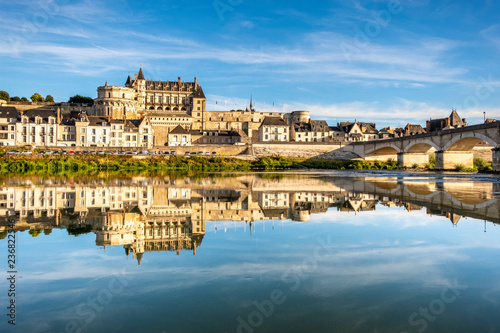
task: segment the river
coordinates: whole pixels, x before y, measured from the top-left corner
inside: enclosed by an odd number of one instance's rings
[[[59,178],[35,178],[11,177],[0,179],[0,247],[4,262],[0,290],[0,300],[3,310],[0,331],[37,332],[431,332],[500,332],[500,323],[496,316],[500,309],[500,182],[499,176],[395,172],[303,172],[297,173],[174,174],[158,176]]]

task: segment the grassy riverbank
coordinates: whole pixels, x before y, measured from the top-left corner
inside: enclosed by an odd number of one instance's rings
[[[400,169],[395,161],[380,162],[378,161],[301,159],[297,158],[267,157],[252,161],[234,158],[214,157],[194,157],[188,158],[173,156],[169,157],[153,156],[140,159],[127,156],[106,155],[100,156],[93,155],[23,156],[9,156],[5,155],[0,157],[0,174],[30,174],[34,175],[79,174],[85,175],[102,172],[119,173],[182,171],[244,171],[267,170],[300,169],[337,169],[342,170],[346,169],[361,170],[393,170]],[[488,166],[484,161],[480,161],[483,168],[487,170]]]

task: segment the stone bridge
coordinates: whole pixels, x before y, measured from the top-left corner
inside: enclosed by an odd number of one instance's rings
[[[456,165],[460,164],[467,168],[473,168],[473,155],[472,151],[475,146],[484,141],[493,147],[492,151],[493,171],[500,171],[500,122],[495,122],[470,126],[454,129],[444,130],[423,134],[383,140],[378,140],[362,142],[354,142],[342,148],[343,151],[355,153],[362,158],[368,160],[384,160],[397,158],[399,166],[412,166],[416,164],[420,166],[426,165],[429,161],[429,153],[435,152],[436,160],[436,169],[454,169]]]

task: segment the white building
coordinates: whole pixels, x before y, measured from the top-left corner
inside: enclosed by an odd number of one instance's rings
[[[288,142],[290,138],[289,128],[283,119],[279,118],[271,117],[265,117],[259,129],[259,141],[264,142]]]
[[[58,127],[56,114],[54,111],[48,110],[31,109],[26,111],[21,115],[20,120],[16,124],[16,145],[20,146],[29,145],[33,147],[55,147],[57,144],[57,133]]]
[[[19,117],[19,113],[15,107],[0,107],[0,146],[16,146],[16,126],[17,118]]]

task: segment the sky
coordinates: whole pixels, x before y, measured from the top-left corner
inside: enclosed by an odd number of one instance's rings
[[[408,123],[425,125],[426,119],[447,117],[453,108],[471,124],[481,123],[484,118],[500,118],[500,70],[498,63],[500,48],[500,4],[492,0],[463,1],[395,0],[313,1],[279,0],[200,0],[126,1],[66,0],[10,1],[0,0],[0,90],[5,90],[12,96],[29,97],[36,92],[54,97],[56,101],[65,101],[77,94],[97,98],[97,87],[105,84],[123,86],[129,74],[133,76],[142,65],[146,78],[174,81],[180,76],[182,81],[192,82],[196,76],[207,97],[207,110],[244,109],[252,95],[257,111],[289,112],[296,110],[310,110],[312,119],[325,119],[332,125],[345,120],[375,122],[378,128],[386,126],[404,126]]]

